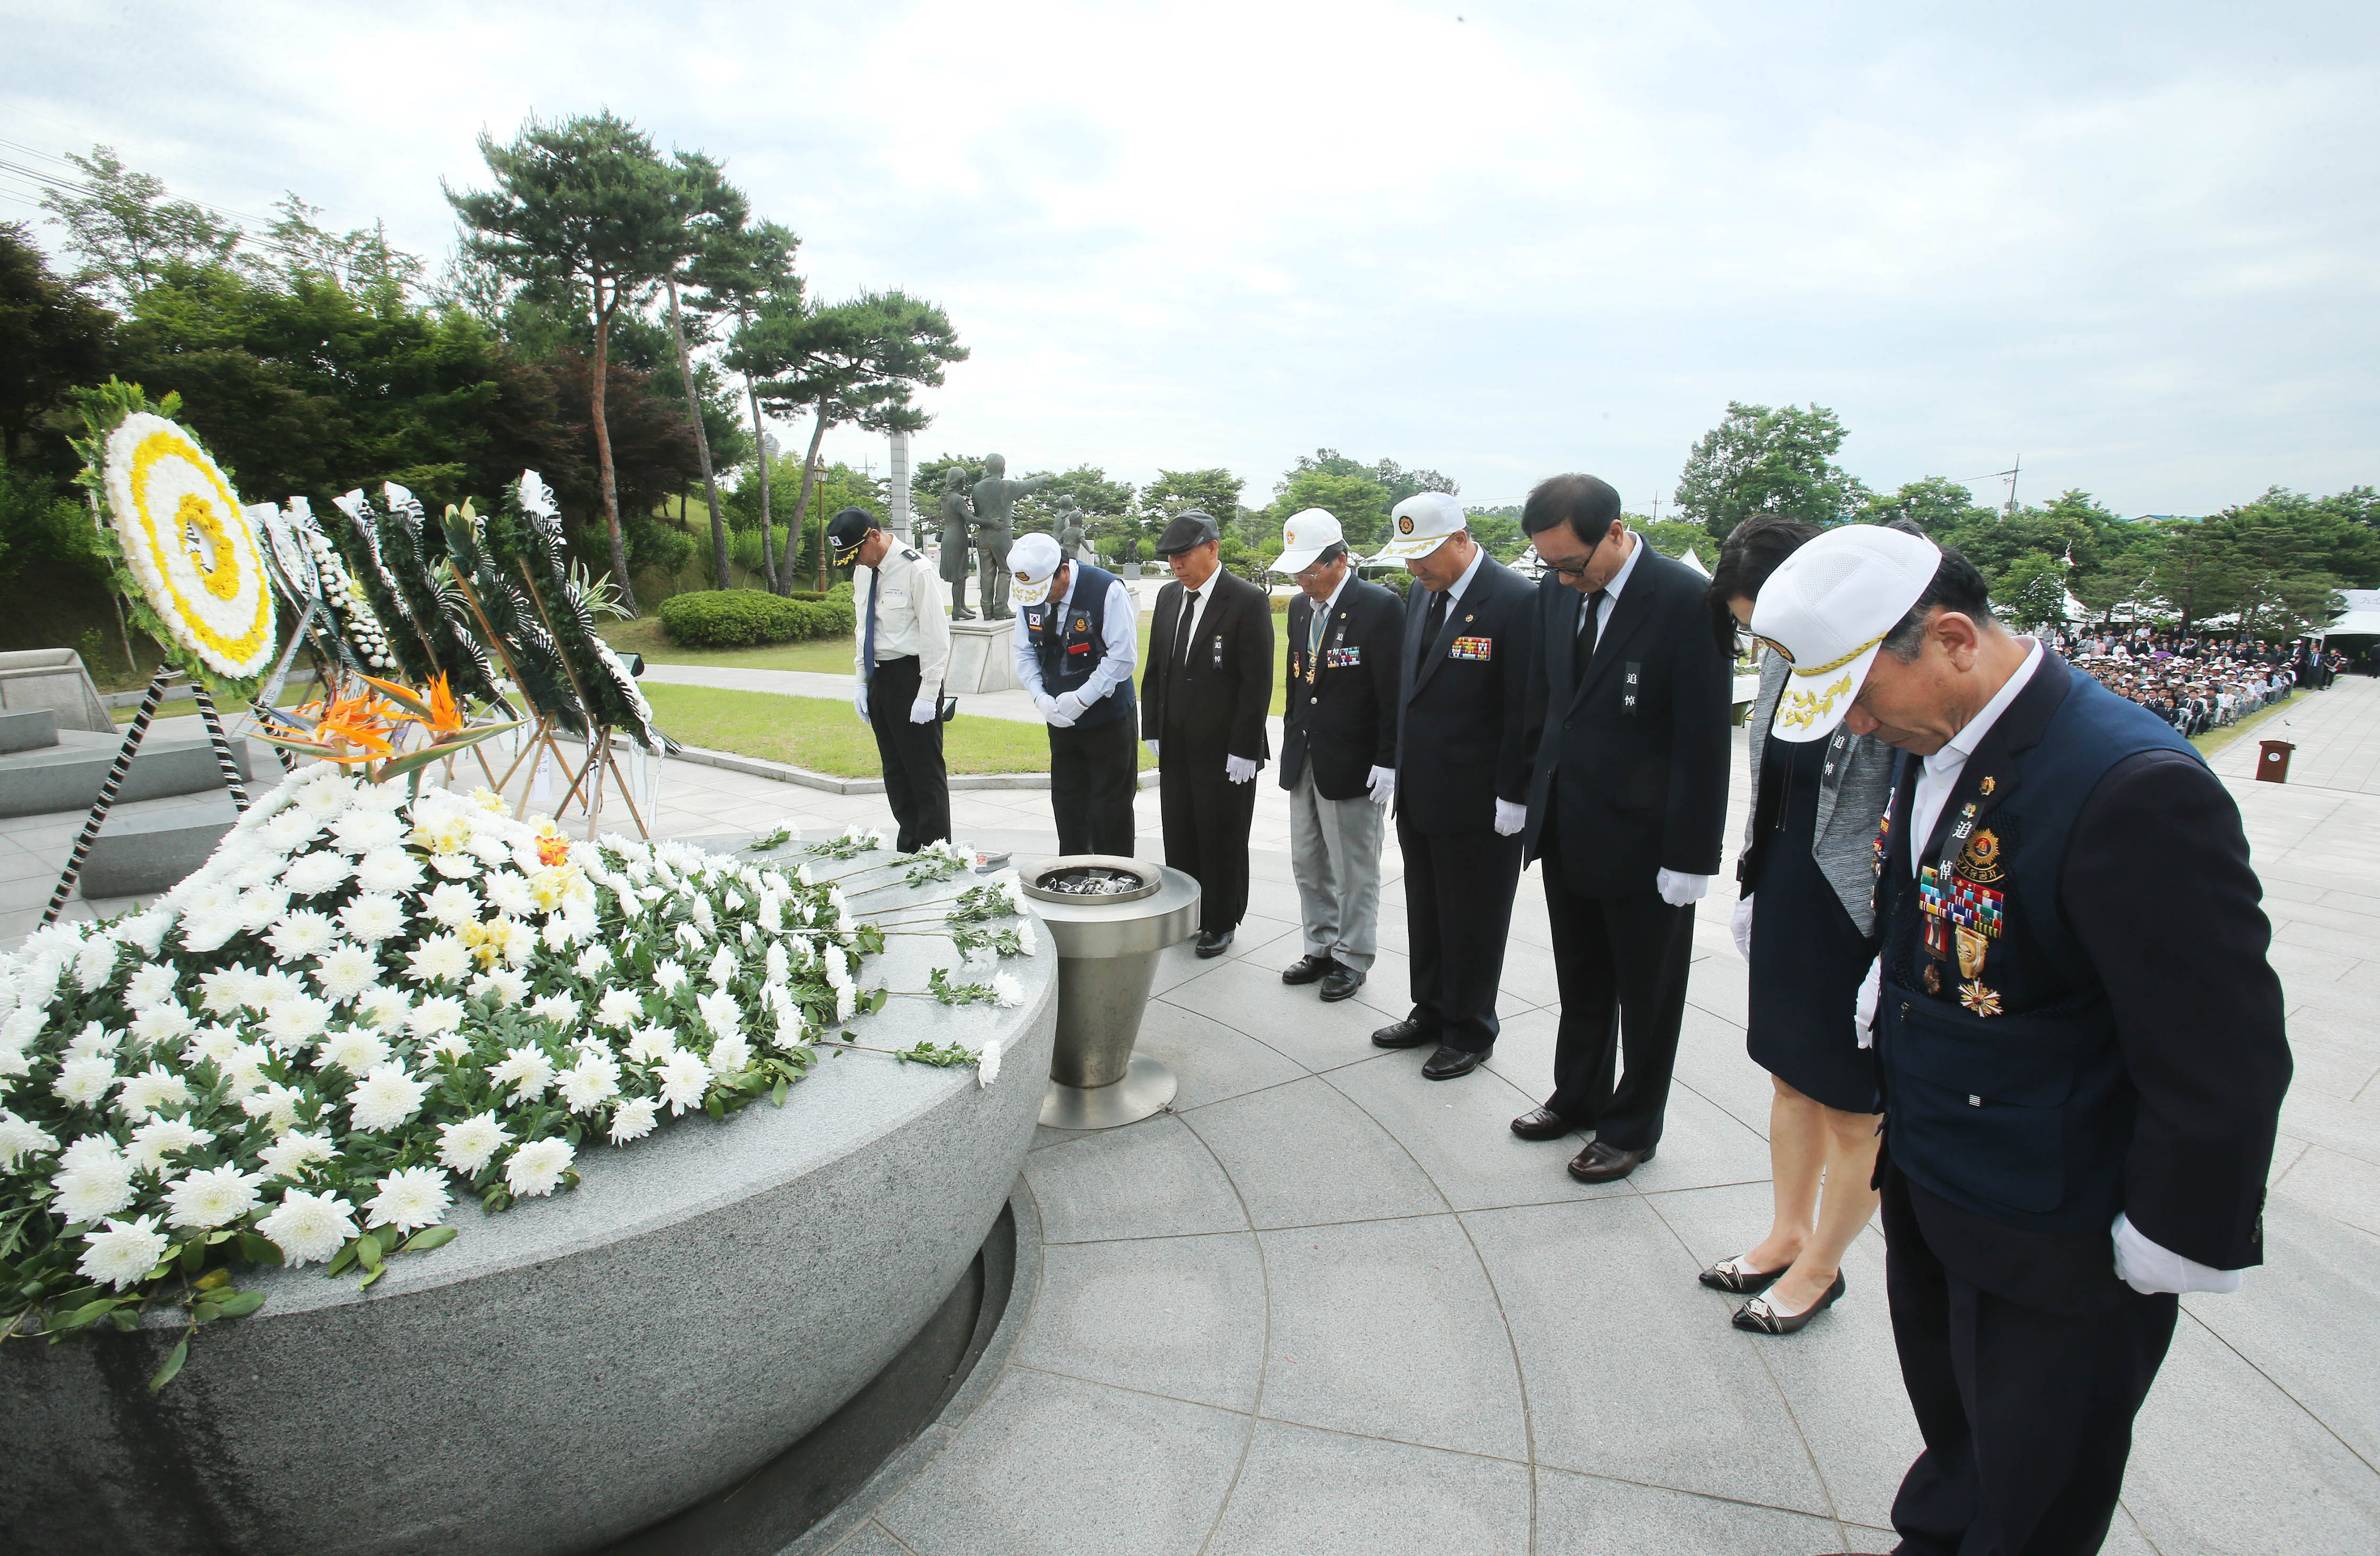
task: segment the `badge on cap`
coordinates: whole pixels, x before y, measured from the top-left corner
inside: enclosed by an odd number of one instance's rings
[[[1415,525],[1413,517],[1408,515],[1399,517],[1398,522],[1400,532],[1406,535],[1410,535],[1414,532]]]

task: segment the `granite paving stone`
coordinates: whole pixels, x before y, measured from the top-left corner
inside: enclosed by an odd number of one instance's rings
[[[1370,1045],[1370,1034],[1384,1024],[1381,1014],[1357,999],[1325,1004],[1309,990],[1281,984],[1279,967],[1270,963],[1243,959],[1222,962],[1208,973],[1165,991],[1163,1000],[1252,1036],[1313,1071],[1366,1060],[1383,1052]],[[1288,966],[1300,953],[1294,941],[1286,945],[1279,964]]]
[[[1032,1325],[1015,1352],[1017,1365],[1238,1411],[1253,1411],[1265,1365],[1267,1264],[1252,1234],[1234,1234],[1046,1246]]]
[[[1619,1553],[1660,1552],[1662,1556],[1739,1556],[1773,1552],[1806,1553],[1843,1550],[1843,1532],[1832,1519],[1786,1510],[1689,1494],[1625,1481],[1540,1468],[1537,1476],[1536,1556],[1615,1556]],[[1888,1533],[1877,1533],[1862,1548],[1883,1550],[1895,1538]]]
[[[1406,1151],[1365,1112],[1318,1076],[1215,1103],[1184,1115],[1239,1191],[1257,1229],[1433,1213],[1447,1209],[1446,1201]]]
[[[1207,1549],[1210,1556],[1521,1556],[1529,1550],[1531,1486],[1528,1465],[1265,1421],[1258,1423],[1229,1508]]]
[[[1028,1155],[1026,1173],[1042,1219],[1044,1239],[1052,1243],[1175,1235],[1245,1230],[1248,1222],[1233,1186],[1204,1143],[1175,1115],[1162,1113],[1128,1127],[1092,1133]]]
[[[1166,1064],[1179,1081],[1173,1107],[1179,1112],[1293,1080],[1308,1073],[1305,1066],[1271,1046],[1182,1004],[1153,999],[1146,1010],[1134,1052]]]
[[[1432,1083],[1421,1080],[1412,1051],[1331,1071],[1327,1082],[1353,1100],[1404,1147],[1454,1208],[1463,1210],[1597,1197],[1633,1192],[1627,1182],[1589,1186],[1570,1178],[1564,1164],[1578,1149],[1578,1141],[1530,1142],[1512,1135],[1509,1121],[1535,1107],[1536,1100],[1487,1068],[1451,1082]]]

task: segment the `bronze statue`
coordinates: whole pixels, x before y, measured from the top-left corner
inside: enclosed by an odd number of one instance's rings
[[[1081,560],[1081,553],[1086,541],[1087,526],[1087,517],[1078,510],[1071,494],[1061,492],[1053,501],[1053,528],[1062,556],[1069,560]]]
[[[979,593],[985,620],[1007,619],[1014,614],[1008,606],[1009,577],[1007,558],[1014,536],[1014,505],[1015,499],[1040,489],[1055,478],[1048,474],[1019,480],[1006,480],[1004,456],[993,453],[985,459],[985,478],[976,483],[972,495],[979,556]]]
[[[974,516],[964,483],[965,472],[963,467],[953,465],[945,469],[939,512],[941,526],[939,563],[940,577],[952,587],[951,620],[975,620],[976,614],[964,607],[971,542],[970,530]]]

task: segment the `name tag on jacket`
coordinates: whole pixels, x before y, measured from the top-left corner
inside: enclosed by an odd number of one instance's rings
[[[1493,638],[1486,637],[1457,637],[1451,643],[1449,652],[1450,659],[1478,661],[1492,660],[1494,648]]]

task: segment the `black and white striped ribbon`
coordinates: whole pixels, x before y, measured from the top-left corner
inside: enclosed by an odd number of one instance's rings
[[[221,774],[232,797],[237,812],[244,813],[250,803],[218,712],[204,684],[194,679],[192,686],[193,696],[209,735]]]
[[[92,808],[77,839],[42,918],[43,925],[55,922],[72,893],[88,856],[136,756],[169,681],[178,673],[169,664],[158,668],[128,728],[117,757],[105,777]]]

